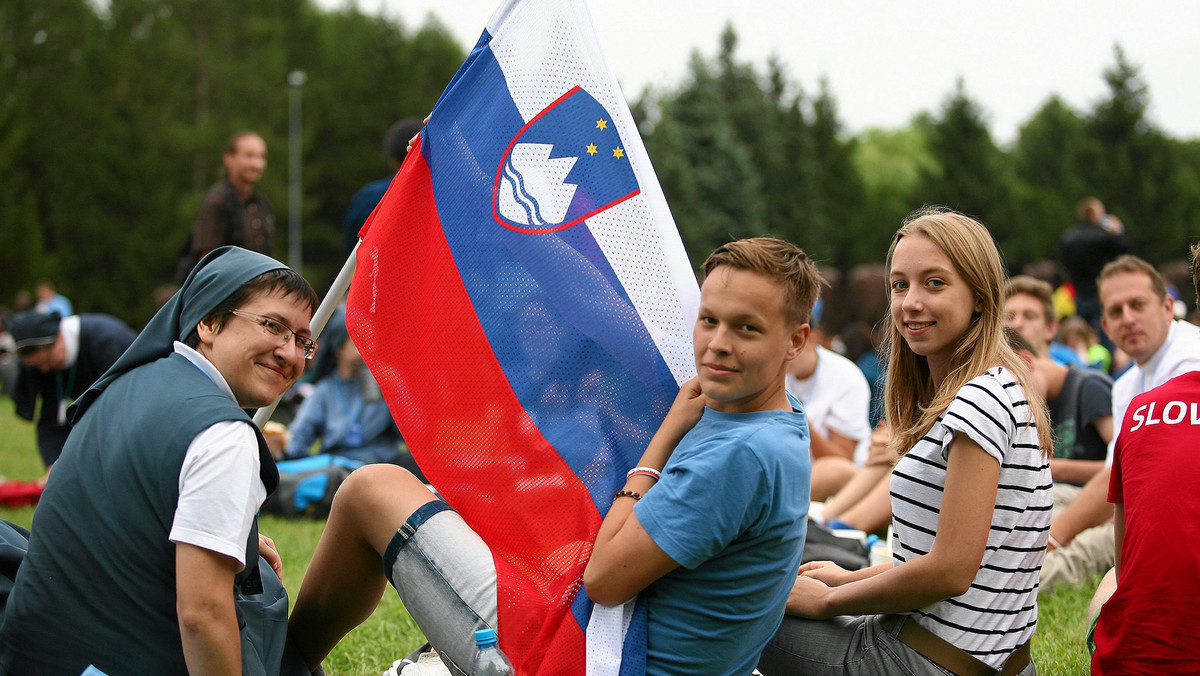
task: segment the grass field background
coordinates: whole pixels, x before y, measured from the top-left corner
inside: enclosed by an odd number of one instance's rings
[[[331,676],[377,676],[396,659],[409,653],[424,642],[424,638],[390,587],[379,607],[368,621],[354,631],[337,647],[323,665]],[[1041,596],[1038,630],[1033,643],[1033,655],[1040,674],[1051,676],[1081,676],[1089,673],[1089,658],[1083,641],[1087,627],[1086,608],[1095,585],[1063,588]],[[324,521],[288,520],[265,516],[260,521],[260,531],[273,538],[284,560],[283,582],[294,598],[324,526]],[[9,479],[32,480],[41,475],[42,469],[34,440],[33,425],[15,417],[11,400],[4,398],[0,400],[0,474]],[[26,527],[32,524],[34,507],[18,509],[0,508],[0,517]]]

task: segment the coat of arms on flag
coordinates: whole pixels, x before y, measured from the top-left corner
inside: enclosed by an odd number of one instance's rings
[[[639,188],[618,130],[609,112],[581,87],[576,86],[543,110],[519,131],[510,144],[497,171],[495,194],[496,219],[504,226],[522,233],[544,233],[568,228],[638,194]]]

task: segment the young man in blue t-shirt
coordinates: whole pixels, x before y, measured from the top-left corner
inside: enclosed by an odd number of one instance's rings
[[[801,558],[808,506],[810,468],[807,420],[784,386],[787,366],[807,341],[810,316],[821,282],[813,263],[795,246],[769,237],[724,244],[708,258],[693,339],[698,377],[684,384],[668,414],[604,518],[583,578],[587,595],[598,604],[618,605],[642,593],[648,609],[646,673],[750,674],[762,648],[778,626]],[[411,613],[451,669],[466,672],[474,651],[470,630],[496,624],[496,574],[489,550],[455,512],[399,467],[371,466],[355,472],[342,488],[303,585],[288,628],[311,667],[316,667],[343,635],[371,614],[384,587],[379,560]]]

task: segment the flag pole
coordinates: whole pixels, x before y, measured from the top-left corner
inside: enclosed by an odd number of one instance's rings
[[[346,295],[356,267],[356,252],[361,243],[361,238],[356,244],[334,281],[329,291],[318,307],[312,318],[310,325],[313,340],[319,339],[336,307]],[[273,413],[282,397],[282,395],[271,404],[258,409],[253,418],[253,422],[261,429]]]

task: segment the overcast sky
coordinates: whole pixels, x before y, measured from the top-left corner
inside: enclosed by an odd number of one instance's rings
[[[855,133],[869,126],[902,127],[919,110],[936,111],[961,74],[969,96],[985,108],[991,130],[998,142],[1011,141],[1019,127],[1055,92],[1081,112],[1107,94],[1101,71],[1114,62],[1113,45],[1120,42],[1129,60],[1138,65],[1150,88],[1152,121],[1177,138],[1200,138],[1200,36],[1200,3],[1183,0],[1086,0],[1010,0],[1005,2],[861,0],[845,2],[784,0],[588,0],[602,45],[628,99],[637,99],[644,86],[675,87],[682,81],[693,49],[714,57],[723,26],[731,21],[739,37],[738,57],[765,69],[766,58],[775,53],[807,93],[816,92],[821,77],[827,77],[848,130]],[[499,0],[358,0],[358,6],[368,13],[382,12],[414,29],[433,13],[467,49],[475,42]],[[327,7],[339,7],[346,0],[318,0]]]

